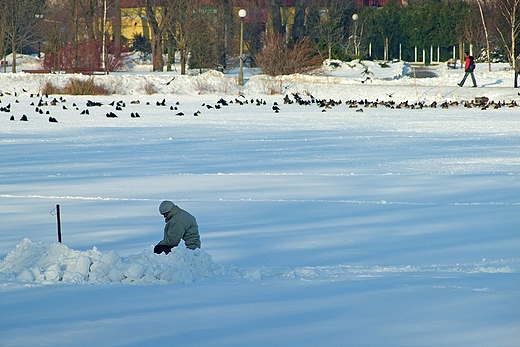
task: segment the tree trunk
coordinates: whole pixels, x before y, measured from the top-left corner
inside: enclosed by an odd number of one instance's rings
[[[180,53],[181,53],[180,59],[181,71],[181,75],[185,75],[186,71],[186,51],[185,49],[181,49]]]
[[[510,66],[513,67],[515,66],[515,62],[516,49],[515,51],[516,38],[520,30],[520,27],[517,20],[518,11],[520,4],[520,0],[503,0],[498,2],[499,9],[507,24],[507,29],[509,32],[509,37],[505,32],[505,28],[501,27],[496,28],[499,33],[503,43],[508,53],[508,58]]]
[[[152,34],[151,42],[152,46],[152,71],[163,71],[164,62],[162,55],[162,30],[160,30],[160,27],[156,17],[156,7],[153,1],[148,0],[145,3],[147,17],[149,25],[151,26]]]
[[[3,61],[5,50],[4,42],[5,32],[5,19],[2,14],[1,16],[0,14],[0,61]],[[0,4],[0,10],[2,10],[3,12],[2,4]]]
[[[272,30],[275,35],[278,35],[283,34],[283,29],[281,16],[280,9],[280,0],[271,0],[269,5],[269,9],[268,10],[270,19],[272,23]]]
[[[232,42],[232,38],[234,37],[229,24],[233,22],[233,5],[231,0],[219,0],[217,9],[218,13],[217,34],[217,61],[218,65],[224,69],[228,68],[227,67],[227,55],[231,48],[233,47]]]
[[[488,61],[488,71],[491,71],[491,65],[490,48],[489,35],[483,11],[482,5],[480,1],[481,0],[477,0],[477,3],[479,8],[481,19],[483,26],[485,34],[486,41],[487,63]]]
[[[152,59],[153,71],[157,71],[159,72],[163,71],[164,65],[164,61],[162,53],[162,37],[158,34],[154,33],[152,40]]]
[[[293,25],[292,30],[292,38],[294,42],[298,41],[298,40],[303,38],[305,34],[305,28],[304,24],[305,20],[306,0],[296,0],[295,7],[295,16]]]
[[[12,73],[16,73],[17,62],[16,57],[16,42],[14,38],[13,38],[11,42],[12,52]]]
[[[113,33],[114,47],[114,51],[113,53],[116,58],[120,57],[121,51],[121,25],[122,27],[121,18],[121,2],[118,0],[113,0],[114,13],[113,18]]]

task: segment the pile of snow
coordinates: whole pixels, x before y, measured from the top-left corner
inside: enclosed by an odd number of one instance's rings
[[[33,282],[44,284],[67,283],[91,283],[95,284],[114,283],[193,283],[209,277],[214,277],[220,273],[220,267],[213,262],[211,256],[200,249],[190,250],[184,247],[175,247],[168,256],[154,254],[151,250],[146,250],[139,254],[123,257],[113,250],[104,255],[95,246],[92,250],[82,251],[73,250],[62,244],[57,243],[51,244],[40,242],[34,242],[26,237],[0,264],[0,279],[12,281]]]
[[[235,280],[239,279],[255,281],[267,278],[277,279],[286,278],[314,279],[318,278],[335,280],[379,276],[386,274],[409,273],[518,273],[519,259],[492,261],[484,259],[480,262],[468,264],[437,264],[425,267],[407,265],[399,266],[358,266],[344,265],[313,267],[303,267],[292,269],[284,267],[239,268],[215,264],[210,255],[201,249],[191,250],[184,247],[176,247],[167,255],[158,255],[149,250],[122,258],[114,249],[103,255],[95,246],[92,250],[82,251],[73,250],[62,244],[37,242],[26,238],[0,262],[0,282],[31,282],[37,284],[55,284],[59,283],[82,284],[100,284],[119,283],[124,284],[141,283],[154,284],[169,283],[193,283],[211,279]]]

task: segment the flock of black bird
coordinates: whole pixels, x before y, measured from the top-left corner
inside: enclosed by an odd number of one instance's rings
[[[430,103],[422,102],[396,102],[392,100],[392,94],[388,95],[390,100],[385,101],[377,99],[373,102],[367,99],[353,100],[318,99],[311,95],[302,96],[296,92],[283,96],[283,105],[289,105],[293,104],[305,106],[315,105],[324,112],[337,106],[344,104],[351,109],[356,109],[356,112],[363,112],[363,108],[372,108],[383,107],[393,109],[412,109],[435,108],[447,109],[453,107],[462,106],[466,108],[478,108],[485,110],[489,108],[496,109],[504,107],[517,107],[518,105],[515,100],[496,102],[486,97],[478,97],[470,101],[445,101],[441,103],[435,101]],[[63,110],[70,110],[66,105],[66,100],[62,96],[58,98],[47,95],[31,94],[30,97],[37,100],[30,103],[34,108],[35,113],[49,116],[48,121],[52,123],[58,123],[57,119],[52,116],[48,106],[61,106]],[[266,106],[267,102],[262,99],[248,99],[242,94],[228,101],[221,97],[215,104],[202,103],[201,108],[212,109],[220,109],[233,105],[247,105]],[[106,113],[106,118],[118,118],[123,114],[127,105],[123,100],[109,102],[108,105],[114,109]],[[88,100],[83,110],[74,102],[70,107],[81,115],[90,115],[89,109],[104,106],[101,102]],[[180,102],[169,105],[169,110],[175,112],[175,116],[182,116],[186,114],[179,110]],[[11,103],[3,106],[0,98],[0,112],[12,114]],[[274,113],[280,113],[283,106],[274,101],[271,107]],[[167,107],[166,99],[154,103],[158,107]],[[137,112],[130,112],[130,118],[139,118],[142,116]],[[24,114],[18,119],[22,121],[29,121],[29,117]],[[134,100],[129,103],[135,105],[141,104],[141,100]],[[203,113],[198,109],[192,116],[198,116]],[[151,107],[151,102],[147,101],[142,103]],[[9,119],[14,122],[16,117],[11,115]],[[0,97],[12,95],[0,93]],[[13,103],[19,103],[17,98]],[[19,95],[15,93],[15,98]]]

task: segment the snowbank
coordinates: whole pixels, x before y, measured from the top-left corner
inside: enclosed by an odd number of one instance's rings
[[[385,274],[408,273],[518,273],[519,259],[502,260],[489,262],[485,259],[478,263],[443,265],[437,264],[425,267],[407,265],[401,266],[357,266],[343,265],[319,267],[304,267],[292,269],[281,267],[238,268],[231,266],[224,267],[213,262],[211,255],[200,249],[192,250],[182,247],[176,247],[167,255],[157,255],[148,249],[138,254],[122,257],[114,250],[103,255],[95,246],[92,250],[82,251],[73,250],[62,244],[37,242],[26,238],[0,262],[0,282],[30,282],[43,285],[60,283],[81,284],[102,284],[119,283],[123,284],[142,283],[154,284],[175,283],[193,283],[218,278],[225,280],[244,280],[255,281],[267,278],[334,279],[348,279],[364,277],[378,277]]]
[[[169,255],[157,255],[148,249],[141,253],[127,257],[120,257],[118,253],[113,250],[103,255],[95,246],[92,250],[82,251],[73,250],[62,244],[49,244],[41,242],[34,242],[26,237],[0,264],[0,279],[47,284],[54,284],[59,282],[80,284],[87,283],[95,284],[118,283],[190,283],[218,275],[221,271],[220,267],[213,262],[210,255],[200,250],[190,250],[184,247],[175,247]]]

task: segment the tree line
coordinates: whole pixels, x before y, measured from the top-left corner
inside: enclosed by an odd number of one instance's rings
[[[443,62],[453,56],[453,47],[458,47],[458,55],[470,49],[479,61],[508,61],[512,67],[519,50],[517,39],[520,28],[519,8],[520,0],[409,0],[404,7],[392,1],[381,7],[357,6],[355,0],[294,0],[289,8],[280,0],[149,0],[134,0],[141,9],[151,33],[149,41],[138,47],[148,47],[154,71],[170,70],[176,56],[180,59],[181,73],[186,73],[186,68],[199,69],[224,69],[238,65],[239,28],[241,19],[237,14],[239,6],[248,12],[244,20],[244,42],[250,64],[278,73],[296,72],[326,58],[345,60],[360,59],[394,59],[413,60],[417,48],[430,54],[429,47],[436,47],[437,59]],[[55,70],[76,67],[103,68],[116,71],[122,63],[121,52],[135,49],[144,37],[122,37],[121,0],[0,0],[0,53],[3,58],[10,53],[44,53],[44,65]],[[16,54],[12,54],[12,67],[16,73]],[[290,65],[289,71],[275,67],[278,65]],[[304,56],[295,64],[294,58]]]

